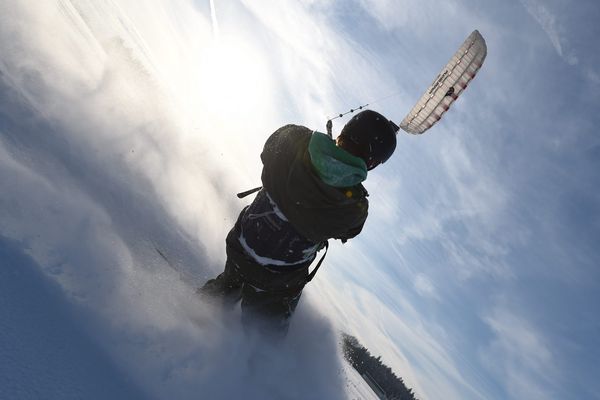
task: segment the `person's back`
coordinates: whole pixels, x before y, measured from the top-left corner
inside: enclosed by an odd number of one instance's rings
[[[372,111],[364,111],[352,119],[344,128],[337,142],[326,135],[298,125],[287,125],[274,132],[266,142],[261,157],[263,164],[262,179],[263,187],[250,206],[243,210],[227,238],[227,260],[224,272],[215,279],[208,281],[201,292],[236,300],[241,298],[244,322],[260,317],[278,332],[285,333],[304,286],[309,279],[309,267],[316,257],[317,251],[326,246],[328,239],[348,240],[360,233],[368,214],[367,193],[361,183],[366,178],[368,170],[387,160],[395,148],[395,128],[383,116]]]
[[[263,187],[283,213],[303,236],[315,243],[330,239],[349,239],[359,233],[366,219],[368,208],[367,193],[361,183],[366,177],[366,168],[363,160],[350,154],[336,145],[326,134],[311,131],[307,128],[295,125],[286,125],[272,134],[265,144],[261,157],[263,164],[262,179]]]

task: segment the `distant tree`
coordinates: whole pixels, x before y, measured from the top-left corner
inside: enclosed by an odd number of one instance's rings
[[[388,399],[401,400],[417,400],[412,390],[406,387],[402,379],[395,375],[392,370],[381,361],[381,356],[373,357],[370,353],[354,336],[344,333],[342,335],[344,357],[361,375],[368,374],[384,391]]]

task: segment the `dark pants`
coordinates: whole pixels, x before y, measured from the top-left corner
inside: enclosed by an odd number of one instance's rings
[[[279,217],[266,193],[261,190],[251,205],[242,210],[234,226],[226,238],[227,259],[224,271],[217,277],[207,282],[200,292],[222,299],[225,304],[235,305],[241,298],[242,318],[245,327],[260,325],[271,328],[273,332],[286,333],[289,325],[289,320],[297,305],[304,286],[307,282],[309,266],[315,257],[299,264],[294,264],[295,260],[302,259],[302,254],[316,244],[303,238],[288,221]],[[286,266],[264,265],[257,263],[255,259],[249,256],[241,245],[239,239],[242,235],[247,246],[267,258],[281,260],[290,264]]]
[[[268,275],[273,274],[276,281],[283,284],[278,287],[272,287],[268,290],[262,289],[246,281],[235,263],[228,259],[226,263],[224,272],[207,282],[200,291],[205,294],[222,299],[225,306],[233,306],[241,299],[242,319],[245,328],[258,327],[262,332],[277,335],[286,335],[289,325],[290,319],[301,297],[302,287],[298,287],[298,275],[297,271],[286,278],[284,273],[273,272],[263,266],[259,267],[264,269],[258,278],[268,279]],[[288,281],[290,287],[286,287],[284,281]],[[256,276],[252,280],[258,280]]]
[[[245,253],[238,240],[239,230],[239,220],[227,236],[226,243],[227,259],[224,271],[214,279],[209,280],[198,292],[221,299],[225,305],[234,305],[241,299],[242,319],[245,328],[254,327],[259,327],[261,331],[272,333],[276,336],[284,336],[287,332],[291,316],[296,308],[308,275],[309,266],[312,261],[295,267],[281,267],[258,264]]]

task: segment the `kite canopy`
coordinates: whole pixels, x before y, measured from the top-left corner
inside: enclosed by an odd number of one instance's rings
[[[435,124],[464,90],[482,66],[487,54],[487,47],[484,39],[476,29],[469,36],[440,73],[417,103],[400,124],[401,129],[412,134],[421,134]]]

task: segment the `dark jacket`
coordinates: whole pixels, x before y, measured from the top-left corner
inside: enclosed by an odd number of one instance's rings
[[[235,225],[226,238],[228,259],[245,282],[261,290],[291,292],[298,293],[307,282],[309,266],[315,258],[318,249],[325,245],[325,241],[332,238],[345,240],[356,236],[361,230],[367,217],[368,206],[367,193],[362,185],[341,189],[324,184],[314,171],[307,148],[313,131],[301,126],[287,125],[274,132],[266,142],[261,157],[264,165],[262,175],[263,188],[251,204],[242,211]]]
[[[368,210],[367,190],[360,184],[350,188],[335,188],[324,183],[317,175],[311,163],[308,146],[313,131],[305,127],[294,125],[286,125],[275,132],[266,141],[261,157],[263,164],[262,179],[263,187],[297,231],[310,241],[319,243],[331,238],[346,240],[359,234],[367,218]]]

